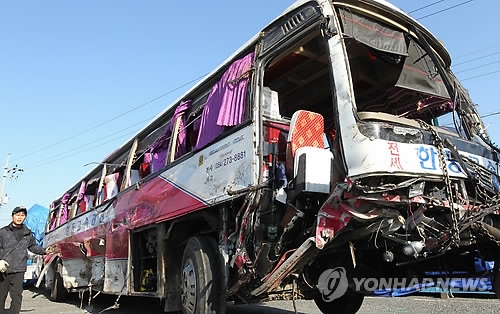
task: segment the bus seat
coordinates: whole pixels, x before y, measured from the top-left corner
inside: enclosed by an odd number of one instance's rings
[[[294,188],[297,193],[308,192],[329,194],[331,186],[331,176],[333,160],[333,154],[330,150],[317,148],[318,147],[302,147],[296,150],[296,155],[294,159]]]
[[[333,161],[333,155],[331,151],[324,148],[324,120],[321,114],[316,113],[303,110],[299,110],[293,114],[290,126],[290,130],[287,143],[287,156],[286,161],[287,175],[293,182],[290,187],[294,190],[289,194],[291,198],[303,192],[322,193],[329,193],[330,189],[332,163]]]
[[[289,133],[288,134],[286,154],[286,172],[288,177],[291,178],[295,177],[294,164],[294,159],[298,148],[305,147],[311,147],[324,148],[324,119],[322,115],[317,113],[304,110],[297,110],[292,116]]]
[[[144,153],[143,158],[142,156],[143,159],[139,166],[139,175],[141,179],[145,177],[151,173],[151,168],[152,154],[150,153]]]
[[[134,185],[138,182],[140,181],[141,177],[139,171],[139,170],[132,169],[130,172],[129,185],[130,186]]]

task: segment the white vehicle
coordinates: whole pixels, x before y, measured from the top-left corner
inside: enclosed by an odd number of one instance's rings
[[[29,252],[28,254],[27,269],[24,276],[24,285],[27,286],[34,285],[38,279],[42,269],[43,263],[42,257]]]

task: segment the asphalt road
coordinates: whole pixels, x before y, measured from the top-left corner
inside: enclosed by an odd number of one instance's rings
[[[407,314],[438,313],[500,313],[500,300],[493,299],[491,295],[460,296],[452,298],[443,299],[438,295],[412,295],[404,297],[366,297],[359,313],[403,313]],[[66,303],[56,303],[48,300],[44,290],[33,288],[24,291],[22,313],[47,314],[97,314],[101,313],[118,314],[131,314],[162,313],[158,300],[149,298],[127,297],[120,297],[118,309],[113,309],[117,296],[99,295],[88,305],[88,295],[83,296],[87,299],[81,302],[77,294],[72,294]],[[273,314],[291,314],[295,313],[292,301],[275,301],[260,304],[242,305],[228,305],[227,314],[248,314],[252,313]],[[312,301],[297,300],[296,305],[298,313],[317,314],[321,313]]]

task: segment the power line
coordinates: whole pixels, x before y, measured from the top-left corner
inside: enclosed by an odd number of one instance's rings
[[[468,3],[474,0],[469,0],[460,3],[435,12],[429,14],[415,19],[420,20],[424,18],[438,14]],[[479,57],[459,63],[453,64],[454,67],[460,65],[471,62],[488,57],[494,55],[499,54],[500,52],[496,52],[494,53]],[[441,1],[436,1],[427,5],[408,12],[410,14],[435,5],[444,1],[445,0],[439,0]],[[460,80],[463,81],[473,79],[485,76],[499,72],[500,71],[495,71]],[[468,71],[482,67],[493,64],[499,62],[497,61],[488,64],[465,70],[457,72],[454,72],[455,74],[463,72]],[[493,47],[499,47],[497,46],[490,46],[490,47],[480,50],[482,52],[487,49],[491,49]],[[475,53],[480,51],[475,51],[477,52],[469,53],[468,55]],[[456,59],[455,57],[452,59]]]
[[[483,115],[479,115],[481,116],[479,117],[483,119],[491,116],[499,115],[500,114],[500,110],[499,112],[495,112]],[[454,123],[452,122],[444,124],[441,126],[454,126]]]
[[[495,112],[487,114],[481,116],[481,118],[484,118],[492,116],[499,115],[500,113],[500,111],[496,112]]]
[[[476,76],[467,78],[466,79],[462,79],[459,81],[463,81],[461,82],[468,80],[476,78],[485,76],[500,72],[500,70],[496,70],[496,71],[491,72]]]
[[[444,9],[421,17],[420,18],[416,18],[416,20],[420,20],[437,14],[447,11],[454,8],[465,4],[473,1],[474,0],[469,0],[458,4]]]
[[[418,8],[412,11],[409,11],[408,14],[410,14],[421,10],[432,6],[441,2],[446,1],[444,0],[439,0],[441,1],[437,1],[428,5]]]
[[[96,143],[96,141],[92,141],[87,143],[71,149],[59,154],[53,155],[48,157],[44,159],[31,164],[26,165],[25,168],[33,168],[45,165],[51,163],[55,160],[59,160],[76,155],[73,153],[77,150],[77,154],[81,152],[83,148]],[[108,135],[103,137],[100,137],[98,141],[104,140],[104,139],[112,137],[112,136],[123,132],[123,131],[127,131],[132,127],[142,124],[145,122],[150,121],[153,117],[143,120],[132,125],[127,125],[126,127]],[[126,135],[130,135],[130,132],[113,139],[114,140],[119,139],[117,138],[122,138]],[[72,154],[68,156],[61,157],[61,155],[67,153],[71,152]],[[101,146],[99,145],[90,148],[95,148]],[[59,157],[56,159],[54,158]]]
[[[475,68],[471,68],[463,70],[456,72],[454,72],[455,74],[462,73],[467,71],[476,70],[476,69],[491,65],[496,63],[500,63],[500,59],[499,61],[496,61],[489,63],[474,67]]]
[[[499,52],[497,52],[482,56],[472,59],[455,64],[452,66],[456,66],[471,62],[481,59],[482,59],[495,55],[500,54],[500,50]]]
[[[60,144],[68,141],[81,135],[90,132],[96,128],[104,125],[140,108],[157,100],[192,83],[197,81],[202,78],[208,74],[203,75],[198,77],[159,96],[131,109],[120,114],[112,118],[102,122],[96,125],[92,126],[85,130],[57,142],[44,147],[31,153],[26,154],[18,158],[17,160],[25,158],[31,156],[35,154],[53,147]]]
[[[500,51],[498,51],[493,53],[481,56],[471,59],[458,63],[451,65],[455,67],[468,63],[482,59],[496,55],[500,54]],[[455,74],[462,73],[468,71],[475,70],[479,68],[483,67],[497,63],[499,63],[500,61],[496,61],[477,66],[467,69],[459,71],[454,71]],[[464,81],[468,80],[485,76],[499,72],[498,70],[487,73],[468,78],[462,79],[459,81]]]
[[[31,166],[34,167],[43,166],[60,160],[64,159],[80,154],[82,151],[73,152],[72,150],[72,154],[68,155],[63,157],[57,158],[52,159],[42,164],[36,164],[35,166]],[[110,140],[97,145],[95,145],[87,149],[93,149],[99,147],[100,147],[106,144],[111,143],[118,139],[123,138],[123,136],[119,136]],[[137,133],[138,130],[139,132],[139,129],[135,130],[134,130],[124,135],[131,135]]]
[[[490,50],[494,48],[498,48],[500,46],[498,45],[493,45],[495,46],[491,46],[483,48],[479,50],[472,51],[462,55],[453,57],[454,60],[460,59],[464,57],[472,55],[480,52],[483,53],[487,50]]]

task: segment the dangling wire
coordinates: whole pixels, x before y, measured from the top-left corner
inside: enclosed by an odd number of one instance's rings
[[[296,288],[296,284],[297,276],[294,276],[292,282],[292,300],[294,311],[295,314],[299,313],[297,311],[295,299],[296,299],[296,294],[295,290]]]

